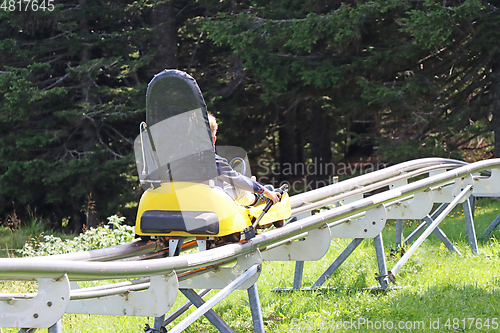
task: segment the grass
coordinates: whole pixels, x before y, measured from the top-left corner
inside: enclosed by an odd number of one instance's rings
[[[324,289],[313,291],[275,293],[271,290],[278,287],[289,287],[293,284],[294,262],[264,262],[262,274],[257,283],[267,332],[445,332],[500,332],[500,227],[487,238],[479,241],[479,255],[475,256],[471,254],[465,230],[465,224],[461,206],[457,208],[439,225],[463,255],[452,253],[433,235],[428,238],[397,274],[397,283],[392,290],[382,291],[370,288],[378,286],[374,276],[378,269],[372,240],[365,240],[327,282]],[[63,332],[142,332],[146,323],[153,324],[154,318],[74,315],[65,315],[62,320]],[[213,308],[236,332],[252,332],[253,328],[248,300],[247,291],[236,291]],[[349,239],[334,239],[327,255],[317,262],[306,262],[303,280],[303,286],[310,286],[349,243]],[[500,202],[493,199],[481,199],[476,202],[475,226],[479,236],[499,213]],[[394,246],[395,221],[388,221],[383,236],[388,270],[396,263],[400,256],[391,257],[389,249]],[[201,318],[188,328],[185,332],[218,332],[205,318]],[[404,234],[408,235],[417,225],[419,221],[405,221]],[[180,292],[174,308],[187,301]],[[17,329],[3,329],[4,333],[17,332]]]
[[[33,237],[37,237],[43,233],[53,233],[52,231],[48,231],[44,229],[45,223],[40,219],[32,218],[30,221],[22,225],[20,221],[18,223],[19,226],[12,227],[4,226],[0,225],[0,257],[11,257],[16,256],[15,250],[22,248],[29,239]]]

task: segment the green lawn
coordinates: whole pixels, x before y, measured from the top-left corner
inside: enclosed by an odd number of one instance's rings
[[[378,286],[374,276],[378,269],[372,240],[364,241],[326,283],[326,288],[316,291],[276,293],[271,289],[291,286],[293,281],[294,262],[264,262],[262,273],[257,283],[267,332],[484,332],[500,332],[500,247],[498,242],[500,230],[495,230],[489,239],[479,241],[479,256],[472,255],[468,244],[462,210],[459,206],[439,225],[463,255],[450,253],[434,235],[430,236],[402,268],[397,276],[397,284],[387,291],[381,291],[371,288]],[[62,323],[64,332],[142,332],[146,323],[153,324],[154,318],[70,315],[64,315]],[[236,332],[252,332],[253,329],[246,291],[236,291],[213,308]],[[327,255],[317,262],[306,262],[302,285],[309,287],[351,241],[334,239]],[[500,202],[494,199],[483,199],[476,202],[475,226],[478,237],[499,213]],[[390,257],[389,248],[394,246],[395,221],[389,221],[383,233],[388,270],[396,263],[398,257]],[[218,332],[204,317],[195,322],[186,332]],[[416,227],[418,221],[405,221],[405,236]],[[175,307],[185,302],[185,297],[179,294]],[[15,329],[3,329],[3,333],[19,331]]]

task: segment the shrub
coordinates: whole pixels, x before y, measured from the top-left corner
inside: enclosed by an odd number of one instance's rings
[[[108,218],[108,224],[88,229],[75,238],[63,240],[61,238],[51,235],[43,235],[43,233],[37,238],[32,237],[27,241],[22,249],[16,250],[17,253],[27,257],[50,255],[88,251],[126,243],[134,240],[134,227],[122,224],[126,217],[119,217],[114,215]]]

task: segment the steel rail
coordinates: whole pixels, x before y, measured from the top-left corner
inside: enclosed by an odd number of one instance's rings
[[[119,261],[131,261],[146,260],[158,258],[164,258],[168,256],[169,251],[168,246],[153,252],[152,252],[141,254],[136,256],[132,256],[120,259],[116,259]],[[181,248],[181,253],[188,250],[195,248],[197,245],[196,239],[191,241],[184,241]]]
[[[292,209],[292,217],[303,212],[308,211],[329,205],[356,195],[362,194],[379,189],[382,187],[387,186],[395,182],[395,181],[406,180],[440,169],[455,168],[459,166],[457,165],[449,163],[447,164],[440,164],[422,168],[407,172],[372,183],[366,186],[357,185],[352,189],[345,192],[341,192],[337,190],[337,195],[325,198],[311,203],[304,204]],[[333,187],[337,186],[343,182],[329,185]],[[336,193],[332,193],[332,195],[336,194]]]
[[[457,178],[465,177],[471,174],[494,168],[500,168],[500,159],[492,159],[467,165],[410,183],[406,185],[371,196],[343,206],[337,207],[286,225],[281,228],[267,231],[246,242],[228,245],[202,252],[167,258],[146,260],[137,262],[90,262],[59,260],[40,260],[36,258],[8,259],[0,259],[0,279],[33,280],[37,278],[57,278],[67,273],[71,280],[77,280],[127,278],[132,278],[163,274],[174,270],[178,273],[224,262],[292,237],[319,227],[327,223],[334,225],[344,223],[338,220],[366,210],[428,189],[432,186],[438,186]]]
[[[128,258],[128,257],[148,254],[163,250],[166,247],[159,246],[158,242],[148,242],[140,240],[129,243],[100,249],[99,249],[74,253],[61,254],[48,256],[24,257],[19,259],[24,259],[35,258],[39,260],[60,260],[83,261],[108,261]]]
[[[87,299],[96,298],[115,295],[122,294],[133,291],[140,291],[148,289],[150,286],[150,282],[144,282],[142,283],[136,283],[126,286],[117,286],[113,288],[101,289],[95,290],[91,290],[81,289],[71,290],[70,299],[73,300]]]
[[[317,200],[320,200],[333,195],[353,190],[361,186],[363,186],[402,174],[420,168],[428,166],[434,166],[440,164],[450,164],[460,166],[466,165],[466,162],[451,159],[437,158],[423,158],[402,163],[346,180],[317,189],[296,195],[290,198],[292,209],[305,204],[309,204]]]
[[[91,287],[71,289],[70,298],[72,300],[77,300],[95,298],[120,294],[122,294],[133,291],[140,291],[148,289],[150,286],[150,277],[126,281],[103,285]],[[0,301],[9,301],[23,299],[33,299],[38,293],[0,293]],[[182,281],[217,269],[220,265],[216,266],[207,266],[201,269],[178,275],[178,281]],[[230,264],[236,260],[232,260],[223,264]]]
[[[60,260],[83,261],[129,261],[144,260],[157,257],[163,257],[168,256],[168,246],[159,242],[139,240],[133,242],[101,249],[54,255],[31,257],[46,260]],[[196,246],[196,240],[184,242],[181,251],[188,250]],[[30,257],[22,257],[25,259]]]

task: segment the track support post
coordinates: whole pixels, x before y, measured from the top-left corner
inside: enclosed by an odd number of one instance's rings
[[[487,228],[480,237],[481,238],[486,238],[500,223],[500,213]]]
[[[303,274],[304,266],[304,261],[296,261],[294,274],[293,289],[294,290],[300,290],[302,285]]]
[[[396,219],[396,224],[395,241],[396,247],[404,245],[403,244],[403,220],[401,219]]]
[[[235,333],[229,326],[213,309],[209,309],[204,315],[220,332],[225,333]],[[199,308],[205,304],[205,302],[202,298],[201,294],[197,294],[194,290],[190,289],[181,289],[181,292],[185,295],[188,300],[198,308]]]
[[[478,255],[478,248],[476,234],[474,224],[474,197],[471,195],[467,200],[462,203],[464,214],[466,226],[466,230],[470,247],[473,254]]]
[[[349,256],[356,249],[363,239],[361,238],[354,238],[351,242],[343,251],[325,271],[312,286],[311,289],[315,289],[321,287],[326,281],[336,270]]]
[[[378,280],[380,285],[382,289],[386,289],[388,286],[390,281],[388,275],[386,263],[385,258],[385,252],[384,252],[382,236],[380,233],[379,235],[374,238],[374,244],[376,252],[377,264],[378,264],[379,272]]]
[[[408,261],[409,258],[423,242],[434,230],[439,224],[459,202],[466,196],[470,196],[472,189],[472,185],[467,185],[455,198],[436,218],[426,230],[422,234],[411,246],[405,253],[397,263],[393,266],[392,270],[392,274],[396,275],[404,264]]]
[[[443,231],[438,227],[436,227],[433,231],[435,235],[439,238],[448,249],[449,250],[458,254],[461,255],[460,251],[456,248]],[[424,216],[424,221],[428,228],[431,224],[432,224],[433,220],[430,216],[426,216],[425,218]]]
[[[249,268],[242,274],[222,289],[215,295],[206,302],[204,302],[198,294],[191,290],[191,292],[185,292],[189,289],[180,289],[196,307],[199,303],[201,306],[175,326],[168,332],[181,332],[199,318],[204,315],[213,323],[207,315],[209,311],[213,311],[212,308],[251,277],[261,271],[261,264],[256,263]],[[234,332],[220,319],[221,326],[217,325],[216,327],[222,332]]]
[[[254,330],[255,333],[265,333],[263,319],[260,301],[258,293],[257,285],[256,283],[247,290],[248,294],[251,311]]]
[[[48,328],[48,333],[62,333],[62,326],[61,321],[60,319],[57,323],[52,326]]]

